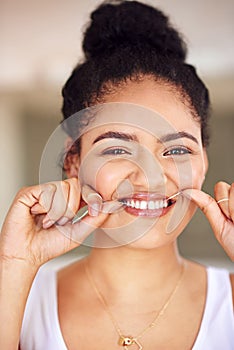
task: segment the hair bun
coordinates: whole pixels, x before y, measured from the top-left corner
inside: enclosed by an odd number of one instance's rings
[[[109,54],[121,47],[141,45],[147,45],[153,48],[158,54],[183,61],[185,60],[187,51],[186,46],[180,34],[170,25],[168,17],[164,15],[161,11],[148,5],[135,1],[127,1],[114,0],[102,3],[95,11],[91,13],[91,21],[85,33],[83,43],[83,48],[86,58],[93,58],[105,54]]]

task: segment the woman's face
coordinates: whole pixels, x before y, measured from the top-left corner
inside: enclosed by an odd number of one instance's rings
[[[147,248],[158,247],[171,242],[179,235],[190,220],[195,211],[195,206],[186,198],[180,195],[169,202],[167,198],[186,188],[201,188],[207,168],[206,154],[202,146],[200,125],[192,116],[190,111],[175,92],[171,89],[148,78],[146,78],[140,82],[129,82],[114,93],[107,96],[105,100],[108,112],[97,116],[94,123],[91,123],[82,137],[81,145],[80,166],[83,181],[95,188],[105,200],[114,200],[119,197],[125,204],[122,210],[108,216],[104,229],[119,244],[126,244],[130,243],[134,246]]]

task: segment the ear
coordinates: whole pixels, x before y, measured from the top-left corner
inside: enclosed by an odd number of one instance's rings
[[[79,156],[75,148],[74,142],[69,136],[65,142],[65,155],[63,167],[67,177],[70,178],[74,177],[78,177],[79,165]]]

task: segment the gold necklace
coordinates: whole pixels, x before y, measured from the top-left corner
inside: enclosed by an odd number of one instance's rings
[[[118,345],[123,346],[124,350],[128,350],[128,347],[134,344],[138,346],[139,350],[143,350],[143,347],[139,340],[145,333],[156,326],[158,320],[165,312],[172,299],[176,293],[179,287],[183,277],[184,273],[184,264],[182,264],[181,272],[175,286],[172,291],[152,322],[139,333],[137,337],[129,336],[125,336],[123,335],[119,326],[110,310],[108,305],[104,297],[101,293],[97,287],[91,274],[88,266],[88,262],[86,259],[85,266],[85,271],[91,285],[97,295],[99,300],[104,307],[105,310],[109,316],[112,322],[115,329],[119,336]]]

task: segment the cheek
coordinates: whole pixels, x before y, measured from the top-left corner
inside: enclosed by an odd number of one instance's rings
[[[192,187],[197,189],[201,189],[204,181],[205,177],[204,169],[200,166],[201,167],[193,167],[193,176]]]
[[[180,162],[172,161],[166,163],[163,167],[165,171],[166,178],[176,184],[180,189],[191,188],[196,188],[200,189],[204,180],[204,169],[203,162],[199,159],[194,159],[190,158],[184,162]]]
[[[193,182],[193,168],[190,160],[187,160],[182,162],[175,160],[169,160],[164,162],[163,167],[165,176],[167,179],[168,184],[172,183],[176,184],[176,187],[180,189],[189,188],[192,186]]]
[[[118,187],[122,181],[129,177],[129,173],[130,174],[132,170],[132,166],[131,162],[125,161],[112,161],[114,162],[109,162],[102,166],[99,170],[96,177],[96,190],[101,194],[105,201],[106,200],[110,200],[113,194],[116,192]]]

